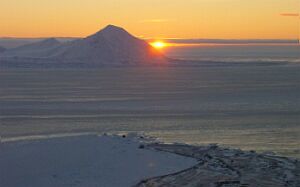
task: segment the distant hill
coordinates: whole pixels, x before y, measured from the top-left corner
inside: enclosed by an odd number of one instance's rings
[[[63,65],[67,67],[68,65],[93,66],[113,66],[136,65],[148,65],[165,63],[167,60],[160,52],[156,50],[145,41],[137,38],[128,33],[125,29],[116,26],[110,25],[94,34],[82,39],[78,39],[68,42],[60,42],[54,38],[48,39],[34,43],[25,45],[15,48],[6,50],[6,51],[0,54],[0,65],[9,66],[11,65],[24,66],[28,65],[33,66],[37,65],[40,66]]]
[[[11,49],[13,48],[20,47],[20,46],[34,43],[39,42],[43,40],[47,39],[49,38],[24,38],[6,37],[0,37],[0,46],[1,46],[7,49]],[[78,39],[80,38],[70,37],[55,37],[58,41],[63,42],[73,41],[74,40]]]
[[[51,39],[48,39],[33,43],[29,44],[22,45],[22,46],[10,49],[6,51],[2,55],[2,56],[7,57],[28,57],[26,58],[35,57],[44,57],[42,58],[49,57],[50,54],[51,56],[51,51],[55,50],[61,46],[61,43],[57,40],[53,38],[49,38]]]

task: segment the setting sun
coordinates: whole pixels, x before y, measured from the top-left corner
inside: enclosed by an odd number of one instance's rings
[[[152,42],[149,44],[153,46],[153,47],[157,49],[161,49],[167,46],[166,43],[165,43],[161,41],[154,41],[156,42]]]

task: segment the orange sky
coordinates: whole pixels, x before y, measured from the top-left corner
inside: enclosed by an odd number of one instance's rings
[[[1,0],[0,7],[0,37],[8,36],[13,37],[47,37],[56,36],[83,37],[93,33],[108,24],[115,24],[123,27],[133,34],[140,37],[147,38],[213,38],[236,39],[295,39],[299,37],[299,13],[300,5],[299,0]]]

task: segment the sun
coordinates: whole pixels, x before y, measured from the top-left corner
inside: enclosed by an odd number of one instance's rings
[[[166,43],[165,43],[162,41],[153,41],[155,42],[151,42],[150,45],[157,49],[161,49],[166,47],[167,46]]]

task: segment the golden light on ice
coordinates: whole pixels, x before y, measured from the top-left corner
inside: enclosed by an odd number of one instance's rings
[[[154,41],[156,42],[152,42],[149,44],[153,46],[153,47],[157,49],[161,49],[167,46],[166,43],[165,43],[161,41]]]

